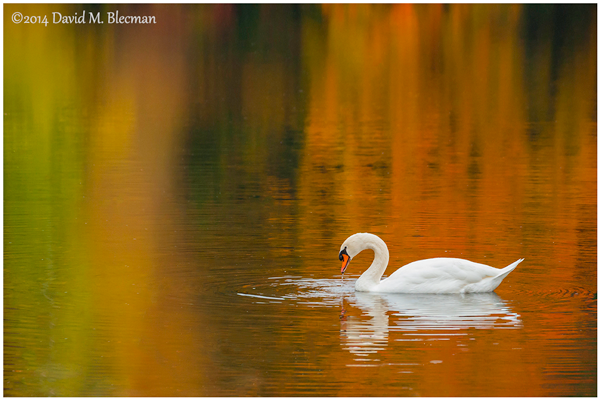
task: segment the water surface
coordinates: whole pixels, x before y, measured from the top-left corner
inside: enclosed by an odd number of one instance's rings
[[[438,5],[197,5],[5,5],[4,90],[4,395],[13,396],[597,396],[597,95],[596,6]],[[355,293],[353,284],[373,259],[368,251],[355,258],[342,280],[337,252],[347,236],[363,230],[381,236],[390,248],[390,269],[427,257],[461,257],[500,268],[525,257],[494,293],[463,295],[415,295]],[[11,14],[79,13],[87,11],[157,16],[157,25],[27,25],[10,22]]]

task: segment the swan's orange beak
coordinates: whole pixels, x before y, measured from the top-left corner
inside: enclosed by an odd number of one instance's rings
[[[343,275],[351,259],[350,258],[347,254],[343,254],[342,256],[343,260],[342,259],[343,263],[341,269],[341,274]]]
[[[346,248],[345,248],[341,251],[340,252],[339,257],[340,261],[344,261],[343,262],[341,269],[341,274],[343,275],[351,259],[346,250]]]

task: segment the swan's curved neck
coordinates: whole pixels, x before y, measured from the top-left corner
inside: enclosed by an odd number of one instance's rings
[[[389,261],[389,252],[385,242],[378,237],[373,235],[368,235],[363,241],[363,249],[360,250],[369,249],[374,251],[375,256],[371,265],[359,278],[356,283],[356,289],[360,291],[368,291],[373,287],[379,284],[382,276],[386,269]]]

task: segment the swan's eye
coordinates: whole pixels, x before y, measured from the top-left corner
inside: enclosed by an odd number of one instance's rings
[[[347,251],[346,252],[347,247],[345,247],[339,254],[339,259],[340,261],[344,261],[343,256],[344,255],[348,256]]]

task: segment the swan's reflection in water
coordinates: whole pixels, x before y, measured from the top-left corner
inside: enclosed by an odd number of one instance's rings
[[[419,343],[454,340],[457,347],[468,347],[467,343],[475,338],[474,330],[520,329],[522,325],[520,316],[511,310],[510,306],[495,293],[449,294],[385,294],[354,292],[355,279],[317,279],[294,276],[270,277],[271,284],[255,288],[251,291],[236,294],[254,299],[255,303],[275,302],[282,304],[317,308],[326,307],[340,307],[340,338],[342,347],[354,355],[354,360],[359,361],[361,366],[380,365],[378,357],[386,358],[389,364],[400,365],[419,365],[414,358],[409,360],[400,355],[401,359],[388,355],[377,355],[387,349],[390,341],[412,349],[419,348]],[[410,373],[413,369],[409,367],[403,372]],[[434,358],[430,363],[443,362]],[[400,354],[394,349],[393,354]]]
[[[355,292],[353,305],[362,310],[363,314],[359,317],[354,315],[344,315],[341,319],[341,340],[345,349],[357,356],[356,361],[376,361],[369,356],[385,349],[388,343],[390,332],[400,332],[392,339],[396,341],[447,340],[449,336],[468,335],[466,330],[470,328],[481,329],[511,329],[520,328],[522,324],[519,315],[511,311],[507,304],[496,293],[428,295],[402,294],[380,294]]]

